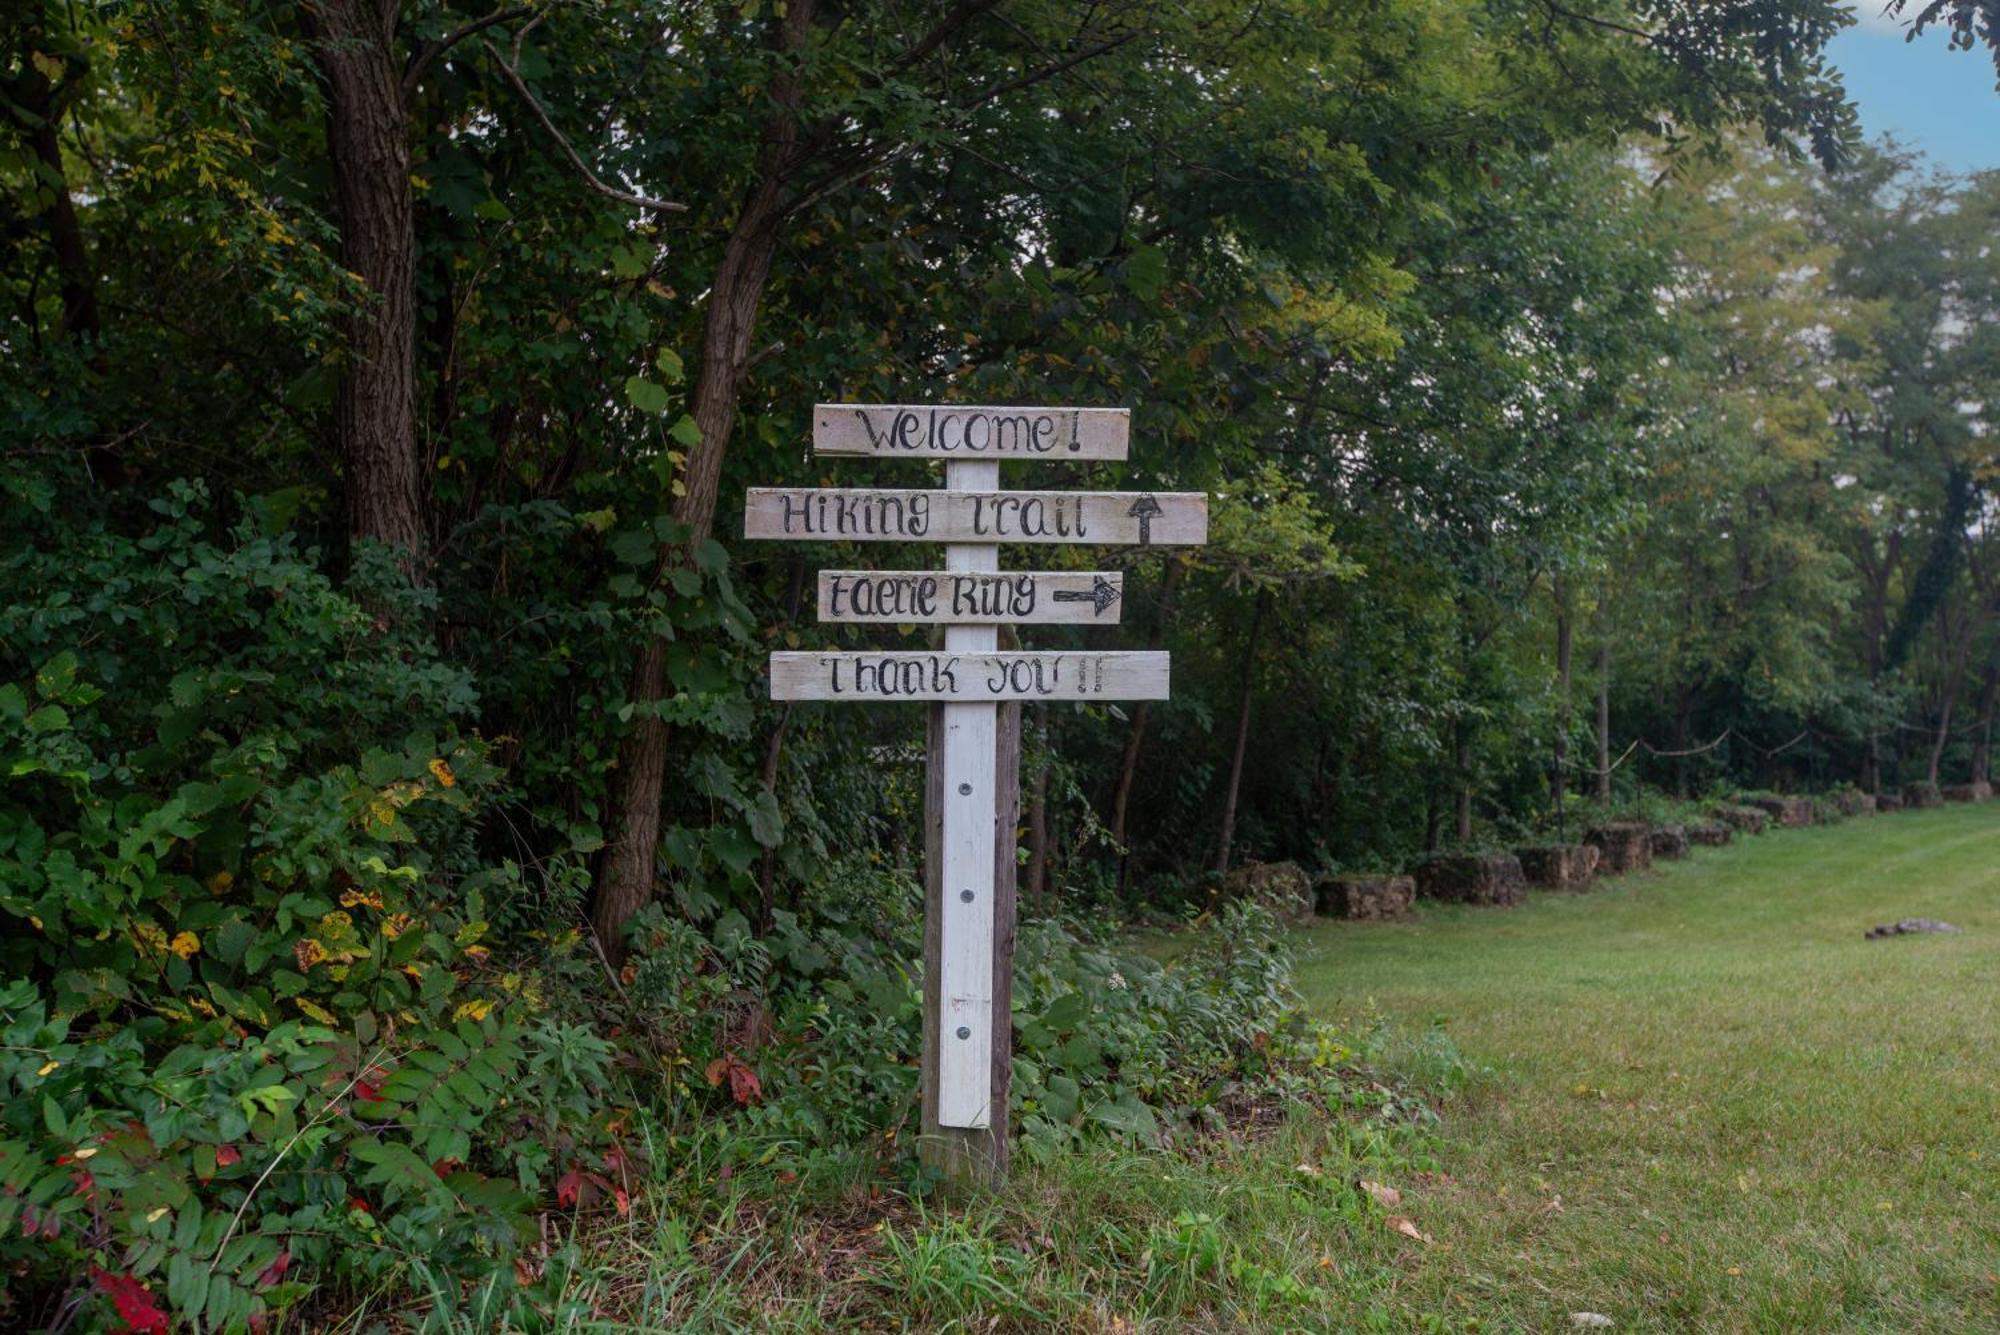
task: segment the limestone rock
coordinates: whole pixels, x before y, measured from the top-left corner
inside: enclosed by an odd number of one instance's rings
[[[1769,814],[1759,808],[1745,805],[1726,804],[1715,807],[1712,814],[1736,832],[1756,835],[1763,833],[1770,820]]]
[[[1814,805],[1811,798],[1760,797],[1747,800],[1747,804],[1763,811],[1780,827],[1800,827],[1812,825],[1814,817]]]
[[[1601,858],[1601,851],[1595,844],[1584,843],[1573,845],[1553,845],[1522,847],[1515,851],[1526,880],[1531,884],[1553,889],[1578,890],[1588,887]]]
[[[1641,822],[1618,822],[1592,828],[1586,836],[1586,841],[1601,849],[1600,868],[1608,873],[1615,874],[1647,867],[1651,860],[1650,828]]]
[[[1325,916],[1368,921],[1402,920],[1410,916],[1416,889],[1415,878],[1405,875],[1329,876],[1321,879],[1315,888],[1319,914]]]
[[[1310,880],[1299,866],[1292,862],[1263,863],[1251,861],[1231,872],[1223,879],[1224,896],[1233,899],[1246,899],[1269,910],[1282,922],[1294,924],[1308,920],[1314,911],[1314,901]]]
[[[1525,880],[1519,860],[1512,854],[1486,855],[1441,855],[1430,858],[1416,868],[1415,877],[1418,892],[1428,898],[1495,906],[1515,906],[1525,901]]]
[[[1983,781],[1945,787],[1940,790],[1943,800],[1950,802],[1981,802],[1991,799],[1993,792],[1992,784]]]

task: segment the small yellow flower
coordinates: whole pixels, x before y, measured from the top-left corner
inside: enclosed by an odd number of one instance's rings
[[[428,763],[428,769],[442,787],[449,788],[455,786],[456,778],[446,760],[434,756]]]

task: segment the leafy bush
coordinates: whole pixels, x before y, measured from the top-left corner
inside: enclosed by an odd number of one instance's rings
[[[566,1167],[549,1132],[589,1114],[604,1085],[604,1050],[530,1019],[519,976],[497,967],[482,906],[491,892],[518,893],[515,868],[482,865],[472,850],[473,823],[500,780],[481,740],[459,729],[477,702],[469,675],[443,662],[424,631],[425,603],[379,561],[364,561],[347,588],[334,586],[311,553],[246,521],[220,542],[208,538],[200,488],[182,485],[153,506],[159,522],[136,540],[96,526],[46,526],[46,542],[8,553],[0,625],[0,916],[0,1249],[20,1321],[97,1292],[87,1311],[138,1329],[161,1327],[166,1309],[218,1329],[259,1325],[308,1291],[298,1277],[375,1279],[417,1254],[449,1266],[500,1254],[530,1227],[533,1196]]]

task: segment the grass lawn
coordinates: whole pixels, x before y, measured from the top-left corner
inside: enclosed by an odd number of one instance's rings
[[[2000,1331],[2000,803],[1862,819],[1833,828],[1774,832],[1574,896],[1539,894],[1519,910],[1441,909],[1406,925],[1325,924],[1300,939],[1301,986],[1313,1007],[1335,1018],[1380,1014],[1401,1025],[1439,1020],[1466,1056],[1492,1072],[1447,1114],[1441,1154],[1450,1179],[1406,1188],[1403,1209],[1434,1242],[1406,1249],[1393,1297],[1403,1315],[1442,1328],[1567,1329],[1574,1311],[1606,1314],[1618,1329]],[[1863,941],[1867,925],[1918,915],[1945,919],[1965,934]]]
[[[1773,833],[1575,895],[1538,894],[1519,910],[1426,908],[1412,924],[1321,924],[1294,937],[1307,1003],[1363,1043],[1369,1075],[1346,1077],[1337,1116],[1304,1101],[1242,1133],[1204,1136],[1169,1150],[1102,1144],[1021,1162],[1004,1190],[928,1205],[864,1182],[792,1179],[781,1160],[729,1176],[700,1158],[701,1138],[651,1158],[678,1170],[639,1195],[632,1216],[561,1244],[535,1278],[548,1330],[677,1332],[826,1331],[1569,1331],[1576,1313],[1601,1313],[1616,1331],[2000,1331],[2000,802]],[[505,1275],[468,1303],[439,1299],[425,1330],[476,1335],[504,1328],[487,1308],[512,1291]],[[1868,925],[1916,915],[1947,919],[1964,934],[1863,941]],[[1458,1088],[1435,1117],[1408,1091]],[[349,1335],[378,1328],[364,1308],[338,1326]],[[1363,1181],[1401,1192],[1386,1204]]]

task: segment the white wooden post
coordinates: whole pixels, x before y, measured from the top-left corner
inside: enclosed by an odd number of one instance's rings
[[[990,1126],[990,1078],[994,1039],[993,980],[997,706],[991,702],[942,704],[941,752],[942,794],[941,936],[939,956],[940,1046],[937,1068],[937,1121],[943,1127],[982,1129]],[[946,464],[946,488],[952,491],[994,491],[1000,486],[998,461],[952,462]],[[999,569],[998,544],[952,544],[946,547],[946,570],[953,572],[992,571]],[[991,625],[948,625],[943,633],[945,652],[984,653],[997,649],[997,628]]]

